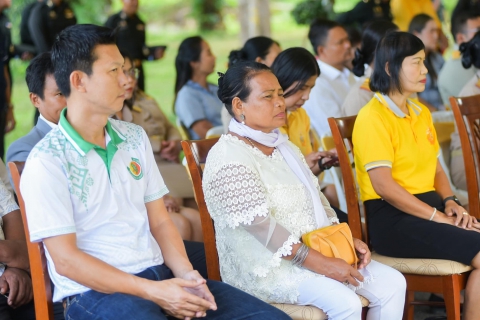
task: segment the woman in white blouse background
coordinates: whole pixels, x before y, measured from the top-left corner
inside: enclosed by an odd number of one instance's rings
[[[318,181],[310,171],[301,152],[277,129],[285,123],[286,112],[282,89],[273,73],[265,65],[254,62],[243,62],[230,68],[219,80],[218,96],[234,119],[230,122],[228,134],[222,136],[210,152],[206,164],[203,179],[203,187],[208,208],[215,223],[216,237],[222,280],[267,302],[288,303],[303,305],[313,305],[321,309],[332,319],[360,319],[362,306],[355,292],[371,301],[367,319],[402,319],[405,294],[405,278],[397,271],[370,259],[368,247],[361,240],[353,239],[360,262],[357,270],[340,259],[326,257],[316,251],[307,249],[300,241],[303,234],[339,221],[319,188]]]

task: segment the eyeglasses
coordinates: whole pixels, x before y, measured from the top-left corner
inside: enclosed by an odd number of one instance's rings
[[[124,74],[128,77],[135,79],[138,79],[140,71],[138,68],[132,68],[124,72]]]
[[[480,27],[476,27],[478,28],[472,28],[463,30],[463,32],[461,33],[466,34],[471,33],[475,33],[479,31],[480,31]]]

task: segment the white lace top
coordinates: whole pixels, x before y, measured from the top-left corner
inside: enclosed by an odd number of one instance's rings
[[[288,303],[295,303],[299,294],[297,289],[300,282],[309,278],[321,276],[308,270],[296,267],[289,261],[281,258],[291,254],[292,244],[299,243],[302,235],[317,228],[310,194],[286,163],[280,152],[275,149],[271,156],[266,156],[258,149],[248,145],[233,135],[223,135],[209,153],[205,167],[203,178],[203,186],[206,203],[215,225],[217,247],[219,256],[222,280],[267,302]],[[320,190],[317,178],[312,174],[311,178],[315,181],[322,202],[331,223],[338,222],[337,216]],[[288,142],[305,164],[303,156],[297,147]]]

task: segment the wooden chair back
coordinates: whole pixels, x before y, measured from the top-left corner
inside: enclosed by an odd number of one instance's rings
[[[480,189],[479,185],[480,147],[480,95],[466,97],[450,97],[450,101],[454,115],[460,138],[465,167],[469,202],[469,213],[480,220],[480,204],[479,195]]]
[[[332,133],[333,138],[338,155],[341,170],[343,179],[343,183],[345,191],[347,205],[348,221],[353,237],[361,239],[366,243],[369,244],[368,233],[362,227],[362,220],[355,177],[348,152],[350,149],[353,157],[353,151],[354,153],[352,138],[356,116],[348,116],[350,117],[336,118],[329,118],[328,120]],[[367,227],[366,215],[364,226]],[[348,143],[348,149],[346,144],[346,143]]]
[[[214,139],[196,140],[189,140],[181,142],[184,153],[186,158],[194,189],[194,192],[201,218],[206,259],[208,278],[213,280],[221,281],[218,254],[216,246],[214,224],[206,205],[202,185],[203,170],[202,165],[204,165],[209,151],[218,140],[220,138],[212,138]]]
[[[24,227],[27,245],[33,289],[36,319],[49,320],[54,320],[52,296],[52,288],[47,266],[47,263],[42,242],[31,243],[26,215],[25,204],[20,189],[20,175],[24,167],[25,162],[9,162],[8,164],[19,204]]]

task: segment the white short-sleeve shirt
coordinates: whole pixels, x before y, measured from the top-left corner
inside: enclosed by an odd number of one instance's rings
[[[53,129],[37,144],[28,157],[21,179],[21,191],[25,201],[31,241],[41,241],[46,238],[72,233],[76,234],[78,248],[83,251],[125,272],[133,274],[155,265],[161,265],[164,261],[160,248],[150,232],[145,203],[161,198],[168,192],[155,161],[147,135],[141,127],[130,123],[109,119],[105,128],[106,138],[106,150],[86,141],[73,129],[66,119],[66,109],[62,112],[58,127]],[[55,287],[53,301],[59,301],[65,297],[84,292],[90,289],[56,273],[50,254],[46,251],[49,273]]]
[[[311,90],[310,96],[303,106],[310,118],[312,126],[320,136],[331,135],[331,131],[328,122],[329,117],[342,117],[342,105],[350,89],[356,82],[354,75],[349,70],[345,68],[341,71],[331,66],[324,62],[317,60],[321,74],[316,80],[315,86]]]
[[[3,229],[3,217],[7,214],[11,212],[20,209],[14,199],[5,165],[0,158],[0,240],[5,240]],[[5,270],[5,265],[0,262],[0,277]]]

